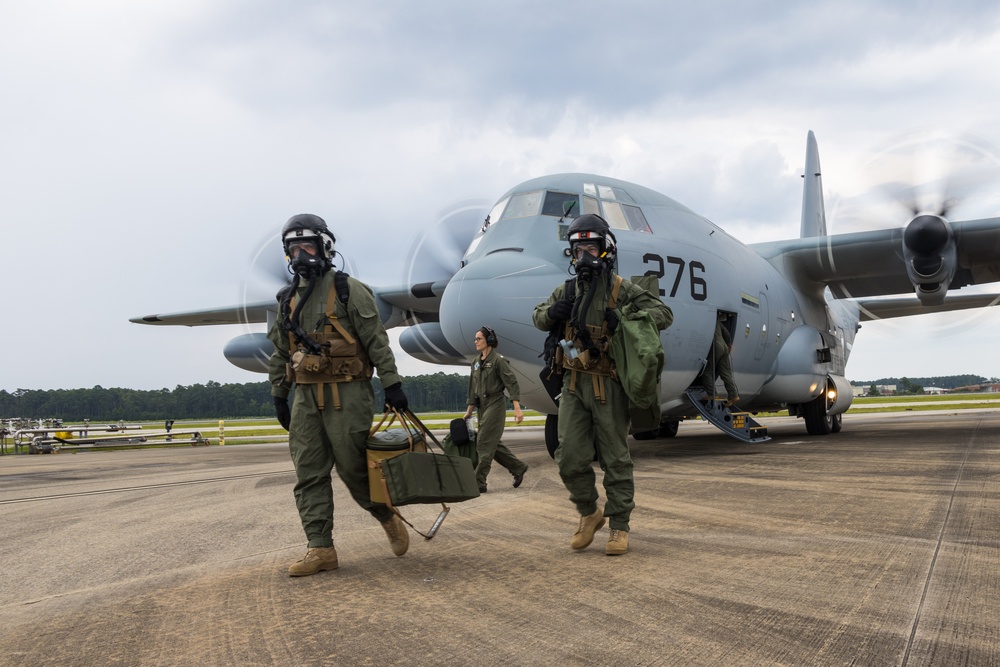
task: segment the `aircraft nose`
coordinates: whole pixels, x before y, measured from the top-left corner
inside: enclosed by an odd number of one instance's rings
[[[495,328],[503,355],[526,360],[535,360],[544,343],[545,333],[535,328],[532,321],[532,314],[536,305],[548,298],[554,288],[569,277],[564,267],[558,267],[546,260],[519,250],[500,250],[475,260],[456,273],[449,282],[441,299],[440,318],[443,333],[450,345],[463,354],[471,356],[475,351],[473,340],[476,331],[485,324]]]

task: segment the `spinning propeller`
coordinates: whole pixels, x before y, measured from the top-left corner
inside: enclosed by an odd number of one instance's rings
[[[434,224],[422,230],[412,247],[404,265],[404,285],[423,286],[427,292],[434,283],[448,280],[462,268],[462,260],[489,212],[489,201],[476,199],[460,201],[443,210]],[[436,313],[425,321],[420,321],[402,331],[399,338],[400,345],[410,356],[432,363],[441,363],[442,358],[453,364],[464,365],[467,359],[446,339]],[[435,307],[443,292],[435,289]],[[414,313],[415,319],[421,320],[421,313]]]
[[[885,226],[898,228],[900,208],[910,218],[901,232],[900,255],[905,265],[907,276],[922,304],[929,306],[942,304],[959,268],[955,232],[947,217],[960,207],[967,212],[977,204],[987,204],[987,198],[979,196],[987,184],[1000,184],[1000,159],[986,143],[973,137],[936,133],[922,130],[899,135],[881,145],[865,166],[864,173],[869,182],[882,183],[859,200],[872,199],[891,204],[881,209],[892,222]],[[870,205],[866,205],[864,219],[872,220]],[[995,205],[992,210],[983,210],[983,216],[995,214]]]

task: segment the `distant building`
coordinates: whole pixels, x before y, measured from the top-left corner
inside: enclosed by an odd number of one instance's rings
[[[924,394],[931,395],[941,395],[949,393],[949,390],[947,389],[936,387],[924,387]]]
[[[855,398],[869,395],[869,391],[872,385],[871,384],[863,385],[852,385],[853,395]],[[893,385],[875,385],[875,386],[881,396],[895,395],[897,387],[894,383]]]

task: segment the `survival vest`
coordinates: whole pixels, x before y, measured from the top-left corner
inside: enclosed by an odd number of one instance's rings
[[[563,328],[563,340],[571,340],[576,351],[575,357],[566,354],[561,345],[555,349],[555,362],[558,367],[571,371],[569,391],[575,393],[577,373],[585,373],[593,376],[595,397],[602,404],[606,403],[606,394],[605,377],[617,380],[616,366],[609,353],[609,335],[606,319],[600,326],[592,325],[585,325],[590,341],[582,339],[579,331],[575,331],[567,319]],[[616,307],[618,298],[623,280],[621,276],[616,275],[606,308],[612,309]]]
[[[319,354],[312,354],[304,345],[297,343],[292,332],[288,332],[290,359],[287,370],[292,380],[298,384],[318,384],[317,397],[319,410],[324,408],[324,384],[329,383],[333,384],[334,410],[341,410],[337,383],[371,379],[374,369],[363,345],[340,322],[335,313],[335,299],[339,298],[346,308],[349,298],[347,274],[339,271],[334,275],[335,288],[329,291],[327,299],[325,323],[320,331],[307,334],[321,349]],[[289,307],[294,310],[294,295]]]

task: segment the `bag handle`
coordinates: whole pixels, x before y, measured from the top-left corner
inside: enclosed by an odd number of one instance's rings
[[[414,451],[414,444],[413,439],[414,431],[417,431],[416,426],[411,423],[407,423],[405,413],[401,413],[394,408],[387,407],[379,423],[372,427],[368,436],[370,438],[383,428],[382,424],[385,423],[384,429],[388,429],[397,418],[402,426],[407,435],[408,445],[409,451]],[[385,422],[388,417],[388,423]]]
[[[390,418],[388,424],[384,425],[387,430],[399,415],[394,409],[387,408],[383,414],[379,423],[372,427],[369,432],[369,438],[375,435],[381,429],[383,424],[387,418]]]
[[[419,418],[410,410],[406,408],[400,415],[400,420],[409,419],[412,425],[419,426],[419,430],[428,436],[434,443],[442,453],[446,453],[443,447],[427,426],[423,424]]]

